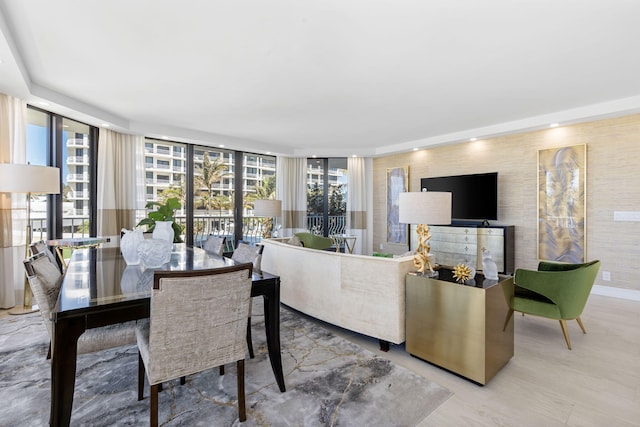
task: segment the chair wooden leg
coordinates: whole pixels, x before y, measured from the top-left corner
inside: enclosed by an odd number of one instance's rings
[[[586,331],[584,326],[579,316],[578,318],[577,316],[576,320],[578,323],[583,333],[586,334]]]
[[[144,392],[144,384],[145,370],[143,361],[139,351],[138,354],[138,401],[139,401],[143,400]]]
[[[246,421],[246,407],[245,398],[244,375],[244,360],[238,360],[237,363],[237,385],[238,401],[239,421],[242,422]]]
[[[246,335],[247,345],[248,349],[250,358],[254,360],[254,352],[252,344],[251,325],[251,317],[248,318]]]
[[[156,386],[158,386],[158,392],[162,392],[163,390],[163,385],[164,384],[160,383]]]
[[[514,311],[513,309],[509,309],[507,316],[504,323],[503,330],[504,331],[505,331],[507,326],[513,315]]]
[[[158,393],[159,385],[157,384],[151,386],[150,401],[150,427],[158,427]]]
[[[51,342],[50,340],[49,345],[48,352],[46,358],[47,360],[51,359]]]
[[[571,350],[571,344],[568,332],[567,325],[565,320],[559,320],[564,337],[567,344],[568,349]]]
[[[219,368],[219,375],[222,376],[223,376],[225,372],[224,369],[224,365],[221,365]]]
[[[183,376],[181,377],[180,378],[180,385],[185,385],[186,383],[186,378],[187,377]]]

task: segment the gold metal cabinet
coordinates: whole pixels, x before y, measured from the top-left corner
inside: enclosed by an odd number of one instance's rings
[[[482,385],[486,384],[511,358],[514,352],[514,333],[513,318],[503,329],[508,310],[502,286],[511,284],[514,279],[510,276],[501,276],[499,281],[486,281],[481,273],[475,276],[476,286],[454,283],[450,270],[440,269],[440,278],[434,279],[411,273],[406,276],[406,350],[412,355],[458,374]]]

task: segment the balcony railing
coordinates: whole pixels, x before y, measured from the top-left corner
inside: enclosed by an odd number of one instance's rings
[[[199,247],[209,235],[221,236],[227,237],[227,251],[232,251],[234,247],[234,239],[235,221],[231,215],[212,215],[195,215],[194,220],[194,244]],[[63,217],[63,238],[89,237],[89,216]],[[264,217],[244,217],[242,239],[247,242],[256,243],[262,240],[267,222]],[[47,223],[45,218],[30,219],[33,235],[33,241],[47,239]],[[345,233],[345,216],[329,216],[328,235]],[[307,225],[308,230],[320,235],[324,234],[323,216],[308,216]],[[186,224],[186,216],[176,216],[176,220],[185,230]],[[185,238],[184,231],[181,237]]]

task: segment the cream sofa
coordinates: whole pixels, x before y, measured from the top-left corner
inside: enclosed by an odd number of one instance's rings
[[[301,247],[288,244],[285,239],[263,239],[262,270],[281,276],[281,302],[304,313],[340,327],[379,339],[382,350],[388,350],[390,343],[398,344],[405,341],[405,275],[413,269],[413,257],[387,258],[331,252]]]

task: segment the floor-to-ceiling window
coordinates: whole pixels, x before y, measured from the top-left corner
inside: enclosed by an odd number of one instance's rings
[[[345,232],[346,205],[347,195],[347,158],[309,158],[307,162],[307,228],[318,235],[328,236],[334,234],[341,234]]]
[[[261,239],[265,220],[253,217],[253,200],[263,198],[273,198],[275,191],[275,157],[241,152],[219,148],[176,143],[170,141],[147,138],[145,144],[146,200],[163,202],[170,197],[178,197],[183,207],[177,214],[177,221],[183,228],[182,240],[199,246],[209,235],[224,236],[228,239],[227,250],[232,250],[238,240],[256,242]],[[235,224],[243,224],[239,228]],[[241,167],[235,168],[238,163]]]
[[[30,107],[27,111],[27,161],[33,164],[59,167],[62,184],[62,191],[61,195],[35,196],[32,202],[32,227],[35,240],[44,240],[63,237],[83,237],[95,235],[94,215],[95,211],[95,197],[91,197],[95,190],[95,158],[97,135],[97,128],[45,111]]]

